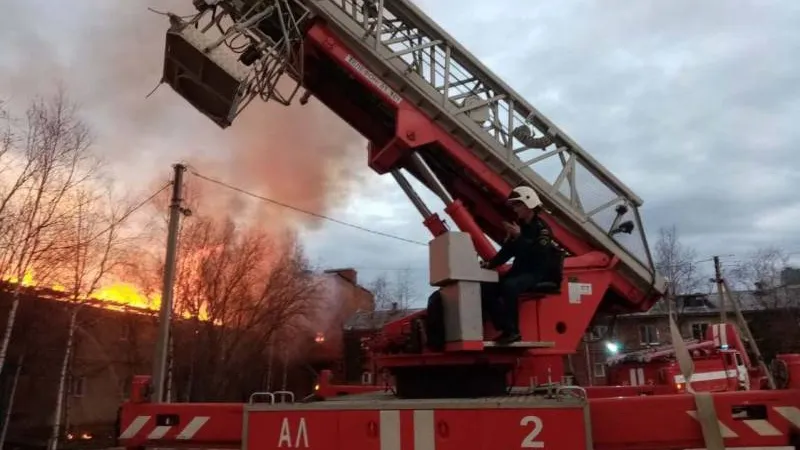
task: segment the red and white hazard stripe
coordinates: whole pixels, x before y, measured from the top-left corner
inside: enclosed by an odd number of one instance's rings
[[[380,450],[401,450],[400,421],[400,411],[394,410],[380,410],[380,424],[379,428],[380,432]]]
[[[710,381],[731,378],[736,378],[738,374],[735,369],[725,371],[725,370],[718,371],[700,372],[692,374],[691,379],[692,383],[697,382]],[[683,375],[679,374],[674,376],[674,383],[685,383],[686,381]]]
[[[728,427],[725,423],[720,420],[717,421],[719,425],[722,438],[734,438],[738,437],[738,434]],[[692,418],[697,419],[697,411],[686,411]]]
[[[151,416],[137,416],[119,436],[120,439],[130,439],[134,437],[147,423],[151,418]]]
[[[780,430],[767,420],[761,419],[748,419],[741,421],[758,436],[766,437],[775,436],[782,436],[783,434]],[[782,406],[780,407],[773,407],[773,410],[796,427],[800,427],[800,408],[789,406]],[[723,438],[738,438],[740,435],[719,419],[720,430]],[[733,448],[753,450],[758,449],[779,449],[785,447],[730,447]],[[697,415],[696,411],[686,411],[690,416],[697,419]]]
[[[156,426],[147,434],[146,439],[151,440],[163,439],[171,430],[179,429],[178,433],[175,437],[176,440],[191,440],[196,434],[208,421],[210,417],[204,416],[195,417],[187,424],[181,428],[178,426]],[[153,416],[137,416],[120,434],[119,439],[131,439],[137,436],[148,424]]]
[[[413,446],[414,450],[435,450],[434,410],[413,410]],[[380,450],[401,450],[403,438],[401,431],[401,419],[399,410],[380,410]]]

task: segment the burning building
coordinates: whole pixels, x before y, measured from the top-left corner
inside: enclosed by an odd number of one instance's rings
[[[318,322],[318,331],[315,337],[315,345],[309,354],[309,361],[315,371],[326,369],[330,370],[346,379],[350,379],[353,374],[345,375],[348,373],[344,357],[347,344],[345,329],[345,324],[355,315],[375,312],[375,299],[373,293],[358,284],[357,271],[351,268],[327,270],[321,275],[326,287],[328,302],[320,311]]]
[[[136,374],[149,372],[156,327],[156,320],[151,310],[96,300],[86,302],[79,312],[77,329],[68,369],[62,418],[62,446],[108,446],[112,444],[114,419],[119,404],[126,396],[131,377]],[[10,410],[6,445],[27,448],[43,447],[50,435],[70,319],[71,304],[63,300],[64,294],[50,289],[28,288],[22,290],[20,304],[6,363],[0,381],[0,400],[4,413]],[[0,321],[6,322],[13,295],[7,287],[0,291]]]
[[[323,272],[315,275],[324,286],[318,316],[308,321],[315,327],[308,332],[309,352],[301,353],[290,361],[281,358],[281,348],[270,348],[254,330],[241,330],[241,334],[232,337],[230,327],[206,322],[198,329],[198,320],[176,320],[173,325],[174,339],[170,390],[173,401],[242,401],[255,391],[289,389],[299,397],[312,392],[316,371],[327,367],[342,370],[343,335],[341,330],[347,319],[354,314],[374,310],[373,294],[358,284],[356,271],[350,269]],[[60,447],[104,448],[112,445],[117,408],[128,395],[132,376],[150,373],[158,320],[154,310],[109,301],[91,300],[80,306],[76,336],[68,370],[62,419],[63,428]],[[72,305],[65,301],[64,294],[54,290],[29,287],[23,291],[11,345],[0,381],[0,406],[5,413],[13,397],[6,444],[26,448],[44,447],[50,435]],[[12,300],[11,287],[0,288],[0,323],[5,323]],[[242,340],[242,344],[236,352],[222,354],[205,342],[219,342],[227,340]],[[240,352],[253,349],[255,357]],[[203,351],[193,352],[195,346],[202,346]],[[208,356],[208,361],[195,355]]]

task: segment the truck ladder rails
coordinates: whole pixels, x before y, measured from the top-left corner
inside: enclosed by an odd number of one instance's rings
[[[387,84],[420,108],[473,152],[512,186],[524,182],[534,187],[557,220],[589,242],[617,257],[622,264],[621,269],[640,286],[647,286],[663,294],[664,279],[654,273],[652,262],[638,209],[643,201],[603,166],[487,68],[408,0],[321,0],[302,2],[341,36],[346,38],[350,48]],[[613,230],[626,220],[633,222],[636,235],[623,240]],[[560,169],[547,178],[543,175],[557,156]],[[605,191],[602,200],[581,195],[582,186],[596,198],[598,189]],[[618,215],[620,205],[626,212]]]
[[[289,104],[298,88],[283,96],[278,82],[286,75],[300,85],[314,77],[305,66],[303,41],[312,41],[330,51],[340,39],[346,48],[347,56],[337,55],[336,60],[382,95],[390,108],[412,108],[440,130],[456,146],[492,177],[480,176],[495,198],[506,195],[505,187],[526,183],[537,190],[561,233],[554,229],[557,239],[569,251],[579,254],[598,249],[612,257],[617,270],[640,294],[625,295],[637,311],[645,309],[663,293],[664,279],[655,273],[638,210],[641,199],[453,39],[407,0],[249,0],[240,2],[215,2],[237,22],[225,33],[230,41],[242,35],[252,43],[236,48],[224,39],[207,37],[206,28],[186,27],[181,19],[172,17],[173,28],[168,35],[165,80],[218,124],[226,127],[253,97]],[[207,89],[184,91],[188,72],[195,71],[195,82]],[[221,82],[210,88],[206,84],[224,71]],[[301,104],[308,99],[308,92],[300,98]],[[209,57],[211,65],[198,61]],[[189,22],[194,26],[201,15]]]

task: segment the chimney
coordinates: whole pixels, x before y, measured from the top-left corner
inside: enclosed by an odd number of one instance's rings
[[[344,268],[340,269],[330,269],[325,271],[325,273],[334,273],[340,275],[354,285],[357,284],[357,271],[352,268]]]

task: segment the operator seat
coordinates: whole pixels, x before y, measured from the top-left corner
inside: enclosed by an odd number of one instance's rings
[[[519,298],[519,302],[530,300],[538,300],[549,295],[559,295],[561,292],[561,283],[558,283],[550,281],[544,281],[539,283],[532,289],[521,294]]]
[[[440,290],[436,289],[429,297],[424,318],[424,327],[427,347],[432,351],[443,351],[445,346],[444,309],[443,299]],[[522,294],[519,299],[520,302],[528,300],[537,300],[549,295],[558,295],[561,291],[561,284],[550,281],[544,281],[539,283],[531,290]],[[488,321],[484,316],[484,324]]]
[[[560,294],[561,288],[560,284],[552,281],[544,281],[535,285],[535,287],[528,292],[522,295],[541,295]]]
[[[557,273],[555,270],[547,274],[546,281],[542,281],[536,284],[533,289],[523,293],[518,300],[522,301],[524,300],[539,299],[548,295],[557,295],[561,293],[561,286],[563,283],[563,275],[565,267],[565,262],[566,256],[564,252],[559,250],[558,254],[560,259],[557,265]]]
[[[470,346],[485,341],[486,321],[482,295],[481,283],[499,282],[497,272],[480,268],[475,258],[476,252],[472,239],[468,233],[450,231],[434,238],[430,243],[430,277],[431,285],[440,288],[429,296],[426,312],[419,323],[427,348],[435,352],[442,350],[451,342],[461,345],[465,343]],[[555,265],[544,274],[544,280],[517,298],[518,303],[528,299],[538,300],[548,296],[559,295],[562,289],[564,261],[562,253],[561,264]]]
[[[427,346],[431,351],[440,352],[444,350],[446,342],[445,327],[445,318],[444,303],[440,289],[436,289],[429,297],[426,309],[426,314],[424,318],[424,325],[426,341]]]

